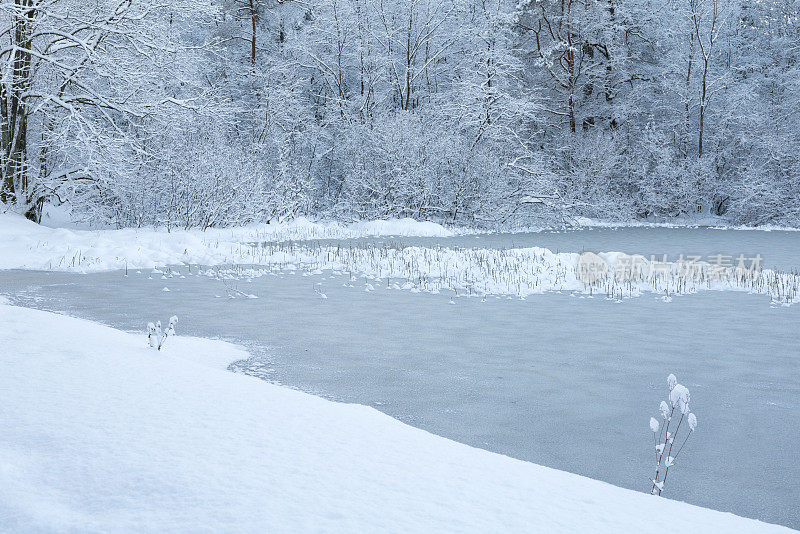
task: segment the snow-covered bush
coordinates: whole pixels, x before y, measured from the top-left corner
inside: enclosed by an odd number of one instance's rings
[[[168,337],[175,335],[175,327],[178,322],[178,317],[174,315],[169,319],[168,325],[163,331],[161,321],[157,321],[154,325],[151,321],[148,325],[148,342],[150,347],[156,348],[160,351],[164,343]]]
[[[653,433],[656,464],[656,472],[652,482],[651,494],[661,495],[666,482],[669,470],[674,464],[689,438],[696,428],[697,422],[695,414],[690,412],[689,404],[691,397],[689,389],[678,383],[674,373],[666,377],[669,390],[668,401],[661,401],[659,407],[660,416],[663,420],[663,424],[653,417],[650,418],[650,429]],[[676,454],[672,456],[673,448],[676,440],[680,441],[678,434],[685,419],[689,428]],[[670,429],[676,410],[680,413],[680,417],[672,433]]]

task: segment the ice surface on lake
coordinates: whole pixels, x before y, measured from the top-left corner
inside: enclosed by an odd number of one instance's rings
[[[285,274],[227,281],[199,276],[183,267],[170,280],[168,293],[160,276],[117,272],[87,275],[12,271],[0,273],[0,292],[14,296],[15,302],[67,312],[131,330],[142,330],[151,317],[181,316],[181,330],[188,335],[218,336],[244,342],[257,355],[236,369],[338,400],[371,405],[408,423],[458,441],[642,491],[649,491],[651,435],[642,422],[658,410],[657,400],[664,397],[664,373],[675,372],[692,392],[692,406],[703,419],[670,479],[668,497],[799,528],[800,458],[796,444],[800,418],[800,353],[796,336],[800,307],[771,307],[767,296],[725,292],[705,292],[664,301],[651,294],[621,302],[572,294],[533,295],[527,298],[460,298],[446,292],[436,295],[399,290],[402,280],[392,284],[327,272],[306,276]],[[425,240],[407,238],[403,243],[490,247],[543,246],[570,252],[614,250],[645,254],[762,254],[766,265],[789,269],[800,266],[800,233],[665,229],[619,229],[545,234],[489,235]]]
[[[586,228],[558,231],[545,231],[532,233],[465,235],[442,238],[429,237],[379,238],[349,240],[348,243],[369,242],[397,242],[409,245],[432,246],[496,248],[503,249],[518,247],[543,247],[555,252],[592,252],[619,251],[628,254],[641,254],[649,258],[651,254],[660,257],[666,253],[671,260],[682,254],[708,256],[720,253],[735,256],[742,254],[749,256],[759,254],[764,258],[763,267],[785,269],[800,268],[800,232],[790,231],[725,230],[710,228],[654,228],[634,227],[630,228]],[[332,240],[323,240],[318,243],[337,243]]]

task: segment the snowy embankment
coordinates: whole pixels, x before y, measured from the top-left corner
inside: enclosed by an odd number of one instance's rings
[[[665,532],[775,533],[791,530],[628,490],[462,445],[405,425],[371,408],[332,402],[224,370],[228,362],[247,356],[240,348],[218,341],[171,336],[162,352],[146,347],[145,336],[130,334],[82,320],[0,303],[0,331],[3,336],[0,378],[0,531],[206,532],[391,531],[659,533]]]
[[[449,236],[449,230],[435,224],[410,220],[376,221],[345,226],[337,224],[324,225],[303,220],[283,225],[265,225],[232,229],[168,232],[150,229],[134,229],[86,231],[49,228],[35,225],[15,215],[0,215],[0,269],[18,268],[88,272],[187,264],[211,266],[237,266],[232,270],[214,271],[213,276],[233,277],[240,276],[251,277],[283,271],[319,272],[324,269],[356,274],[404,289],[437,293],[446,290],[473,296],[499,295],[523,297],[549,291],[573,291],[619,299],[653,292],[668,300],[673,296],[707,290],[740,291],[768,295],[774,303],[791,304],[800,300],[800,273],[753,269],[753,261],[739,265],[730,257],[730,265],[713,265],[703,261],[681,264],[664,265],[641,256],[629,256],[615,251],[588,256],[572,253],[556,253],[540,247],[505,249],[465,249],[454,247],[391,247],[371,243],[342,246],[314,244],[307,240],[327,238],[343,239],[376,235]],[[243,271],[241,265],[269,267]]]
[[[454,233],[436,223],[415,221],[411,219],[363,222],[346,225],[339,223],[317,223],[302,218],[287,223],[270,225],[263,224],[235,228],[199,230],[175,230],[168,232],[163,229],[76,230],[63,228],[53,228],[37,225],[16,214],[0,213],[0,270],[17,268],[85,272],[96,272],[128,268],[151,268],[155,265],[172,265],[186,263],[209,265],[235,263],[241,260],[239,250],[242,243],[262,241],[280,241],[326,239],[344,239],[369,236],[447,237]]]
[[[721,230],[767,231],[799,232],[800,228],[790,226],[771,224],[762,224],[758,226],[734,224],[724,217],[716,216],[691,217],[685,216],[666,218],[659,220],[635,220],[621,221],[596,219],[585,217],[576,217],[569,219],[572,226],[584,228],[709,228]]]

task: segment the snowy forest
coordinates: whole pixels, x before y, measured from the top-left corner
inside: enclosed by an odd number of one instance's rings
[[[796,0],[159,0],[0,0],[1,202],[37,221],[45,206],[66,203],[83,218],[125,227],[155,225],[170,228],[202,228],[312,216],[343,220],[406,217],[477,227],[502,227],[583,217],[620,221],[720,217],[734,225],[800,225],[800,1]]]

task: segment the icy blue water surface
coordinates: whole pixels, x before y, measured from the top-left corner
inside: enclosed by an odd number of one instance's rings
[[[569,294],[536,295],[525,299],[455,297],[388,289],[374,282],[376,291],[366,292],[364,279],[349,282],[348,276],[290,274],[227,282],[191,275],[184,265],[179,276],[164,280],[148,271],[84,275],[44,272],[0,271],[0,291],[20,304],[60,311],[142,333],[147,322],[178,314],[180,334],[219,337],[245,343],[255,356],[232,367],[237,370],[333,399],[369,405],[412,425],[467,444],[647,492],[653,471],[652,437],[647,423],[666,394],[666,375],[672,371],[690,390],[699,426],[670,474],[666,496],[800,529],[800,350],[798,346],[800,307],[771,307],[768,297],[738,293],[705,292],[664,302],[650,294],[620,302]],[[428,239],[390,239],[402,243],[492,247],[546,246],[559,251],[610,250],[648,254],[763,254],[765,266],[800,267],[800,233],[656,229],[623,229]],[[231,288],[260,298],[227,298]]]

